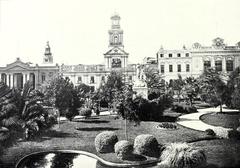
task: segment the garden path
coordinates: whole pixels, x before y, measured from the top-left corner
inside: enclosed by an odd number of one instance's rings
[[[198,109],[198,111],[197,113],[193,113],[180,116],[178,121],[176,122],[179,124],[186,127],[196,130],[200,131],[204,131],[207,129],[212,129],[218,136],[227,138],[228,131],[232,129],[216,126],[210,125],[205,123],[200,120],[200,117],[204,114],[215,112],[219,112],[220,111],[220,107],[215,107],[217,108],[212,108]],[[223,108],[223,112],[235,112],[239,110],[235,110]]]

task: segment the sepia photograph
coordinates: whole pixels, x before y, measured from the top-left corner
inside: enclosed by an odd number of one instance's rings
[[[0,0],[0,168],[240,168],[240,4],[240,0]]]

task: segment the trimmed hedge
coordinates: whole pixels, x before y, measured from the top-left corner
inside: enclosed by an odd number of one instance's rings
[[[164,150],[162,152],[160,159],[161,160],[160,167],[169,168],[202,168],[206,167],[207,161],[206,156],[203,150],[187,145],[189,144],[183,143],[171,143],[171,144],[166,146]]]
[[[90,117],[92,113],[92,110],[89,108],[81,108],[79,114],[79,115],[87,117]]]
[[[118,142],[117,142],[114,147],[115,153],[116,153],[118,158],[123,160],[129,158],[129,155],[130,157],[133,151],[133,143],[132,145],[129,141],[123,140]]]
[[[211,129],[207,129],[204,131],[208,134],[207,135],[215,136],[217,134]]]
[[[110,131],[105,131],[99,134],[95,137],[95,147],[97,152],[102,153],[107,153],[114,152],[114,145],[118,142],[118,138],[116,134],[114,132]]]
[[[181,113],[187,114],[197,112],[197,108],[196,107],[181,103],[177,103],[173,104],[171,109],[176,112]]]
[[[144,155],[152,157],[158,157],[160,152],[159,145],[157,140],[153,135],[147,134],[141,134],[143,135],[139,135],[135,138],[134,143],[134,150],[137,154]]]
[[[229,130],[228,133],[228,137],[229,139],[233,139],[240,140],[240,132],[236,130]]]

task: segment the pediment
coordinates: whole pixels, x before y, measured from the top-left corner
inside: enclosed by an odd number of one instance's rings
[[[30,69],[30,65],[21,61],[22,60],[18,59],[16,61],[10,64],[7,64],[6,69],[7,70],[29,70]]]
[[[127,55],[129,54],[122,49],[118,47],[115,47],[109,50],[109,51],[104,54],[105,55]]]

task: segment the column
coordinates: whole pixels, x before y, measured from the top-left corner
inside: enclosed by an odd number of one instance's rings
[[[2,77],[2,73],[0,73],[0,81],[3,81]]]
[[[223,56],[222,59],[223,57],[222,62],[222,72],[226,72],[226,57]]]
[[[9,74],[6,74],[6,85],[10,87],[9,82]]]
[[[27,80],[28,82],[30,78],[30,74],[28,73],[27,73]]]
[[[26,81],[26,75],[27,74],[23,73],[23,87],[25,85]]]
[[[13,88],[13,75],[15,74],[11,74],[10,77],[10,87]]]

